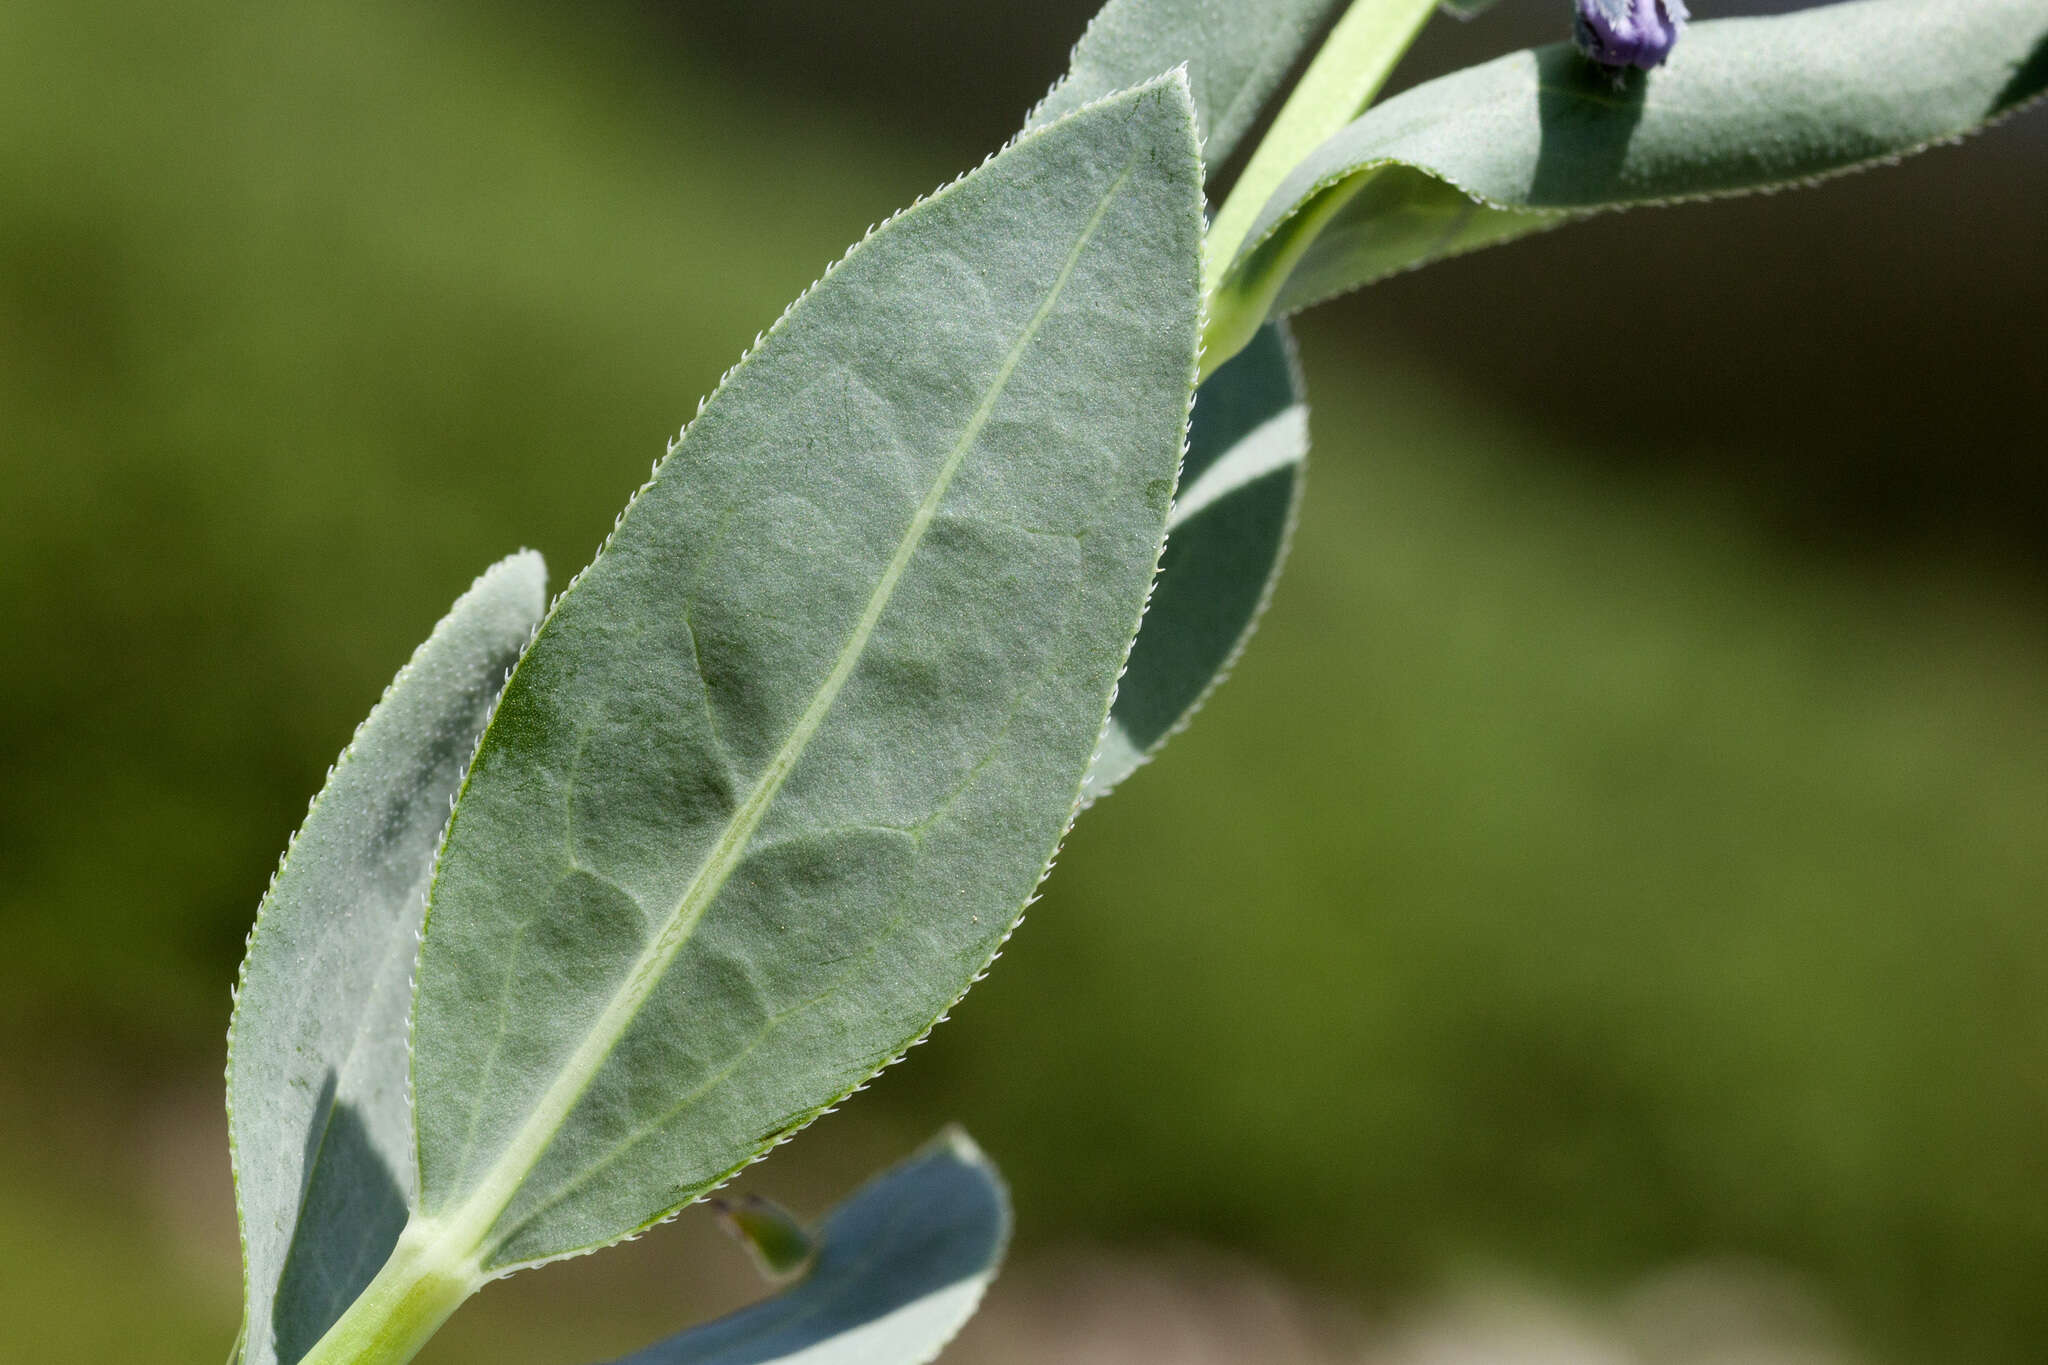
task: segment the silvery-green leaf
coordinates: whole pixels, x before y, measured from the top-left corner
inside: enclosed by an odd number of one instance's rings
[[[1234,259],[1212,306],[1210,350],[1225,356],[1247,341],[1261,322],[1397,271],[1553,226],[1591,211],[1795,185],[1889,160],[1965,134],[2042,93],[2048,75],[2048,0],[1857,0],[1778,16],[1694,23],[1665,68],[1618,79],[1563,44],[1509,56],[1417,87],[1369,111],[1310,155],[1270,199]],[[1626,295],[1626,279],[1589,283],[1589,292],[1608,299]]]
[[[1027,126],[1037,127],[1089,102],[1179,65],[1186,64],[1204,141],[1203,154],[1211,166],[1227,160],[1297,61],[1320,36],[1347,0],[1268,0],[1254,4],[1206,0],[1110,0],[1090,23],[1072,54],[1069,70],[1032,113]]]
[[[769,1300],[636,1352],[616,1365],[927,1365],[973,1314],[1002,1257],[1010,1228],[1007,1195],[994,1168],[966,1136],[954,1129],[910,1160],[872,1180],[829,1214],[818,1231],[818,1251],[803,1279]]]
[[[1208,377],[1197,396],[1182,481],[1190,486],[1242,439],[1250,443],[1197,493],[1183,486],[1159,579],[1085,790],[1088,802],[1100,798],[1152,755],[1197,709],[1247,640],[1281,567],[1306,450],[1306,418],[1299,376],[1277,335],[1260,355]],[[1277,6],[1218,5],[1208,0],[1109,0],[1076,46],[1069,72],[1030,117],[1034,127],[1100,94],[1178,64],[1187,66],[1210,165],[1228,158],[1278,84],[1343,6],[1342,0],[1292,0]],[[1260,474],[1223,489],[1218,481],[1262,458]]]
[[[1197,392],[1187,452],[1158,581],[1116,699],[1100,753],[1087,781],[1087,800],[1103,797],[1183,726],[1228,670],[1250,635],[1279,575],[1300,494],[1308,441],[1306,394],[1283,323],[1264,327],[1251,344],[1209,378]]]
[[[545,609],[545,570],[539,555],[528,552],[503,560],[476,581],[397,676],[335,764],[262,902],[242,971],[229,1039],[228,1094],[233,1160],[245,1254],[245,1360],[251,1365],[294,1360],[331,1324],[383,1262],[406,1219],[415,1183],[406,1088],[406,1016],[425,891],[449,807],[505,677]]]
[[[1102,101],[1037,132],[875,232],[794,306],[710,399],[595,561],[557,601],[507,687],[453,815],[431,899],[417,989],[414,1072],[422,1205],[386,1283],[394,1303],[415,1278],[486,1275],[614,1241],[692,1201],[864,1081],[918,1039],[986,966],[1037,884],[1071,816],[1154,570],[1175,483],[1194,371],[1201,199],[1193,111],[1184,81],[1169,77]]]
[[[1499,0],[1440,0],[1440,7],[1445,13],[1462,20],[1471,19],[1494,6]]]

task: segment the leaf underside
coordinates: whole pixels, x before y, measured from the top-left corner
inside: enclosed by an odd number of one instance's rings
[[[477,1232],[482,1266],[496,1272],[613,1242],[698,1197],[900,1055],[984,969],[1042,875],[1071,815],[1156,562],[1185,429],[1198,318],[1199,164],[1186,85],[1166,78],[1088,108],[1031,136],[874,233],[799,302],[713,396],[589,569],[559,599],[507,687],[452,819],[428,915],[416,1003],[414,1073],[423,1219]]]
[[[1399,271],[1570,221],[1589,212],[1797,185],[1896,158],[1963,135],[2040,95],[2048,80],[2048,0],[1860,0],[1777,16],[1694,23],[1665,68],[1617,79],[1564,44],[1514,54],[1416,87],[1368,112],[1313,153],[1270,200],[1223,284],[1225,290],[1284,314]]]
[[[500,687],[545,608],[545,571],[538,554],[520,553],[491,568],[463,595],[390,686],[330,773],[261,905],[242,973],[229,1042],[228,1096],[234,1169],[245,1251],[245,1361],[252,1365],[295,1360],[326,1330],[378,1269],[406,1220],[415,1184],[406,1093],[405,1033],[410,981],[426,887],[450,805]]]
[[[1307,49],[1320,38],[1347,0],[1266,0],[1261,4],[1221,3],[1208,0],[1110,0],[1090,23],[1072,54],[1069,70],[1031,114],[1027,127],[1039,127],[1087,103],[1173,67],[1186,63],[1202,135],[1204,156],[1211,167],[1228,160],[1246,134],[1255,126],[1267,101]]]
[[[1248,346],[1203,383],[1196,396],[1187,451],[1158,580],[1111,713],[1111,721],[1085,791],[1089,802],[1106,795],[1180,729],[1220,681],[1249,638],[1279,576],[1301,491],[1309,438],[1304,386],[1284,324],[1268,324]]]
[[[819,1231],[817,1256],[800,1282],[768,1300],[625,1357],[615,1365],[924,1365],[935,1358],[972,1314],[1002,1258],[1010,1223],[1006,1191],[993,1167],[964,1135],[953,1131],[908,1161],[869,1182],[827,1216]]]
[[[1304,393],[1288,340],[1277,332],[1257,339],[1250,354],[1212,374],[1197,394],[1165,558],[1084,793],[1089,802],[1107,794],[1186,724],[1244,647],[1279,575],[1297,504],[1307,443]],[[1031,126],[1153,72],[1186,64],[1211,168],[1230,157],[1283,79],[1343,8],[1339,0],[1298,0],[1266,6],[1221,5],[1205,0],[1108,0],[1074,50],[1070,70],[1031,116]]]

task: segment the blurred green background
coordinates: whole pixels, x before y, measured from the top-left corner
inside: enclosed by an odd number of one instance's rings
[[[1304,321],[1317,447],[1293,564],[1259,639],[1193,730],[1076,829],[1050,889],[992,977],[910,1061],[750,1179],[810,1210],[950,1117],[965,1121],[1013,1177],[1021,1218],[1016,1270],[963,1359],[1010,1360],[1060,1280],[1258,1284],[1311,1312],[1389,1319],[1475,1283],[1510,1282],[1594,1312],[1674,1266],[1771,1266],[1868,1361],[2035,1361],[2048,1311],[2048,450],[2048,120],[2038,110],[1973,143],[1812,193],[1608,219],[1393,281]],[[521,3],[162,5],[24,0],[0,7],[0,1315],[1,1357],[46,1363],[218,1358],[233,1335],[238,1283],[219,1086],[230,979],[272,861],[355,722],[451,599],[490,559],[528,543],[566,580],[723,366],[865,227],[992,149],[1062,66],[1087,4]],[[739,1257],[690,1214],[635,1246],[490,1289],[423,1360],[589,1361],[752,1292]],[[1486,20],[1432,30],[1402,80],[1563,33],[1562,5],[1510,0]],[[1232,1359],[1310,1359],[1258,1333]],[[1213,1358],[1153,1340],[1123,1361]],[[1129,1314],[1172,1312],[1134,1289]]]

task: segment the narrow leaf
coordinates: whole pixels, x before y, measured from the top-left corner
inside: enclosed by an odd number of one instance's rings
[[[1038,127],[1105,95],[1185,63],[1203,136],[1203,154],[1211,167],[1226,161],[1258,120],[1265,105],[1302,55],[1316,42],[1348,0],[1267,0],[1259,4],[1218,4],[1211,0],[1110,0],[1088,26],[1072,54],[1069,70],[1031,114],[1027,126]]]
[[[487,1275],[614,1241],[694,1200],[902,1054],[987,965],[1045,870],[1072,813],[1155,567],[1181,453],[1195,361],[1201,190],[1186,83],[1171,77],[1103,101],[1035,133],[870,236],[795,306],[727,380],[633,504],[596,562],[560,597],[507,687],[452,820],[430,905],[417,994],[414,1069],[423,1209],[405,1243],[408,1265],[443,1259]]]
[[[295,1360],[322,1334],[377,1270],[405,1222],[415,1186],[406,1086],[406,1016],[425,891],[449,807],[506,675],[545,610],[545,570],[539,555],[528,552],[504,560],[480,577],[397,676],[332,769],[261,904],[244,963],[230,1032],[227,1080],[233,1160],[245,1256],[244,1358],[251,1365]]]
[[[1222,491],[1212,477],[1199,506],[1209,514],[1190,520],[1189,490],[1183,487],[1162,569],[1085,792],[1088,802],[1105,795],[1186,723],[1243,648],[1278,576],[1295,505],[1307,438],[1300,380],[1277,337],[1262,357],[1208,377],[1197,396],[1182,483],[1192,484],[1242,438],[1264,431],[1255,445],[1271,462],[1266,475]],[[1345,0],[1293,0],[1267,6],[1220,6],[1201,0],[1109,0],[1076,46],[1069,72],[1030,117],[1034,127],[1092,98],[1178,64],[1188,67],[1210,167],[1230,157],[1279,85],[1345,6]],[[1292,451],[1283,453],[1271,438],[1291,428]],[[1249,448],[1226,471],[1252,457]]]
[[[1780,16],[1695,23],[1665,68],[1618,79],[1563,44],[1512,55],[1417,87],[1368,112],[1309,156],[1265,206],[1213,304],[1208,348],[1226,356],[1248,340],[1260,322],[1407,268],[1549,227],[1589,212],[1794,185],[1883,162],[1962,135],[2036,97],[2048,83],[2048,0],[1858,0]]]
[[[909,1161],[872,1180],[827,1216],[818,1232],[819,1252],[803,1279],[767,1301],[639,1351],[616,1365],[927,1365],[972,1316],[1003,1255],[1010,1224],[1006,1192],[992,1165],[963,1133],[953,1130]]]
[[[1158,581],[1118,693],[1101,751],[1087,781],[1087,800],[1103,797],[1183,727],[1227,672],[1249,638],[1278,578],[1300,495],[1308,441],[1306,394],[1284,323],[1267,325],[1247,348],[1203,383],[1196,397],[1189,442]]]

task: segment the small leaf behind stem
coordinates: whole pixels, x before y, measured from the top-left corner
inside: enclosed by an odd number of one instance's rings
[[[1202,385],[1196,396],[1187,451],[1158,580],[1084,795],[1089,802],[1106,795],[1184,726],[1223,678],[1249,639],[1279,577],[1303,484],[1310,435],[1304,386],[1285,325],[1276,322]]]

